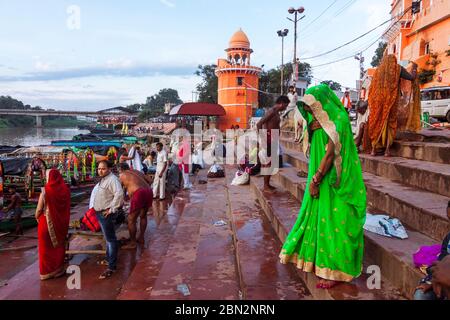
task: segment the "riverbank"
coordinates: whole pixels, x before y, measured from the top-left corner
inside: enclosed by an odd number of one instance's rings
[[[76,127],[68,128],[55,128],[51,127],[37,128],[31,126],[29,127],[16,127],[0,128],[0,145],[7,145],[14,146],[18,145],[25,146],[29,146],[50,145],[52,140],[70,140],[76,135],[89,133],[89,130],[80,130]]]
[[[79,126],[88,125],[90,122],[80,120],[67,118],[68,119],[61,118],[57,119],[43,119],[43,126],[47,128],[57,128],[61,129],[72,128],[76,128]],[[25,124],[21,122],[16,120],[6,119],[0,119],[0,129],[13,128],[17,128],[28,127],[35,124]]]

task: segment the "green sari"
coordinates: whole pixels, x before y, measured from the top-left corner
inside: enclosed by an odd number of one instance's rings
[[[294,263],[300,269],[306,272],[314,272],[318,277],[328,280],[349,282],[361,274],[364,242],[363,226],[365,222],[366,206],[366,191],[362,175],[361,165],[354,142],[349,117],[341,102],[332,90],[326,85],[318,85],[307,90],[305,95],[298,104],[298,108],[308,123],[308,127],[305,137],[310,159],[306,189],[298,218],[283,246],[280,256],[281,263]],[[319,198],[312,198],[309,192],[309,185],[320,164],[326,153],[326,149],[329,139],[333,141],[335,148],[333,165],[323,178],[319,188]],[[309,126],[315,118],[323,127],[312,132]],[[303,107],[303,103],[311,107],[313,114],[307,113]]]

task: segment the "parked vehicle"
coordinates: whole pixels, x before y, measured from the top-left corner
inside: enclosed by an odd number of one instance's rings
[[[450,122],[450,86],[445,86],[441,87],[437,87],[429,88],[421,90],[421,103],[422,113],[427,112],[432,117]]]

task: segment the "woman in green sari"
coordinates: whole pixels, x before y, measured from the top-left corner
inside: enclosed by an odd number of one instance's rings
[[[354,142],[349,117],[341,102],[332,90],[325,84],[309,88],[297,106],[309,125],[305,133],[306,153],[310,156],[306,191],[297,220],[286,240],[280,255],[281,263],[293,263],[301,270],[314,273],[319,279],[318,288],[328,289],[341,282],[349,282],[360,275],[362,270],[364,226],[366,209],[366,191],[363,180],[360,162]]]

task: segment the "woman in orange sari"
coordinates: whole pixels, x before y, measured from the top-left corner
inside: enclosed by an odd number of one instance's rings
[[[398,110],[400,99],[400,80],[403,79],[411,81],[415,80],[416,74],[411,75],[402,67],[398,64],[396,56],[391,54],[384,57],[374,75],[369,91],[369,102],[370,114],[368,124],[368,130],[371,142],[372,155],[376,155],[380,151],[384,151],[385,157],[390,155],[389,149],[393,142],[396,136],[398,125]]]
[[[68,231],[70,219],[70,189],[65,183],[61,173],[55,169],[51,169],[46,171],[47,177],[47,182],[41,193],[36,211],[36,218],[38,222],[38,240],[40,275],[41,280],[45,280],[62,276],[65,272],[64,264],[65,252],[65,242]]]
[[[413,81],[401,79],[400,87],[401,93],[399,108],[398,113],[398,130],[401,131],[412,132],[416,133],[421,130],[421,100],[419,80],[417,76]],[[411,61],[406,70],[411,74],[417,74],[418,65]]]

